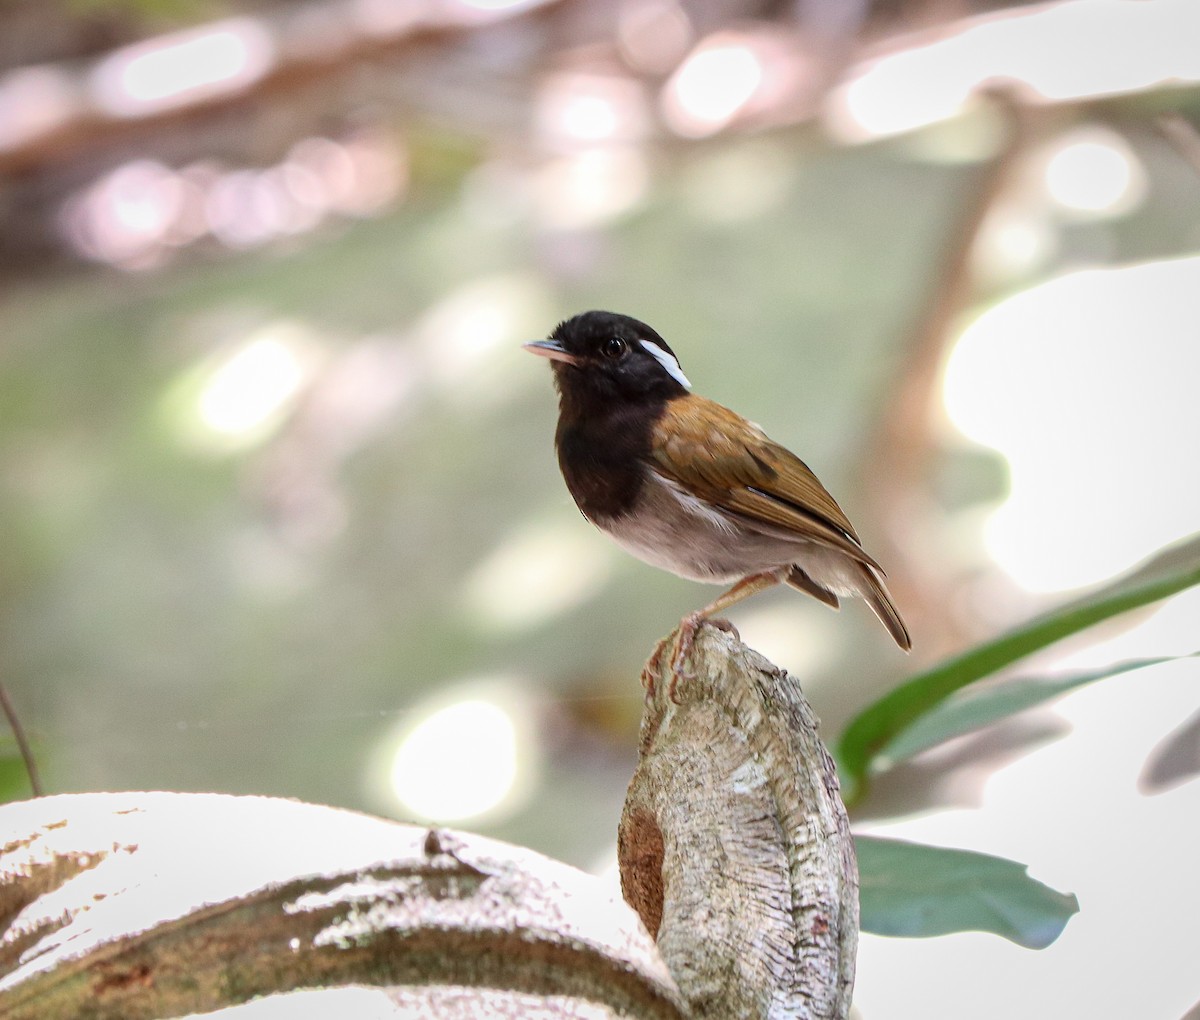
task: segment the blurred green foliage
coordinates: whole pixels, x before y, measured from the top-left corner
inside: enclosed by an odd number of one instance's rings
[[[1128,575],[1084,597],[1038,617],[910,679],[862,711],[848,725],[835,746],[845,800],[851,805],[863,797],[872,766],[878,759],[898,760],[894,747],[916,724],[929,723],[930,715],[939,710],[950,696],[975,682],[994,675],[1022,658],[1104,621],[1144,607],[1200,583],[1200,536],[1165,550]],[[1024,696],[1005,697],[1003,690],[995,692],[979,722],[996,721],[1036,703],[1027,687]],[[943,710],[941,727],[934,723],[923,744],[940,735],[937,743],[963,733],[960,725]],[[1116,675],[1129,669],[1118,664],[1094,678]]]

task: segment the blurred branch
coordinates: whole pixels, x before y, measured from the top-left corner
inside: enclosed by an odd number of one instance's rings
[[[885,400],[865,451],[859,475],[869,480],[866,495],[878,532],[888,547],[880,556],[891,568],[889,581],[916,637],[922,656],[934,657],[962,643],[961,621],[945,608],[951,604],[944,575],[938,570],[939,554],[906,526],[909,520],[928,519],[928,515],[908,512],[906,504],[928,491],[929,472],[936,456],[933,416],[944,358],[954,338],[957,319],[970,304],[974,287],[973,254],[989,215],[1010,184],[1034,135],[1033,123],[1039,112],[1025,106],[1013,91],[997,88],[989,96],[1004,120],[1006,136],[1000,151],[978,171],[968,203],[962,208],[931,275],[932,284],[901,347],[898,363],[904,371]]]
[[[1200,133],[1193,124],[1181,114],[1174,112],[1160,115],[1156,122],[1159,129],[1176,150],[1191,166],[1200,175]]]
[[[132,115],[109,113],[81,97],[86,90],[87,75],[73,75],[71,92],[77,94],[74,102],[58,120],[15,146],[0,147],[0,176],[19,177],[46,171],[50,166],[83,159],[90,163],[98,154],[116,147],[133,147],[153,137],[163,146],[161,136],[168,127],[185,134],[221,113],[234,112],[243,118],[260,114],[264,105],[296,92],[305,93],[321,87],[327,99],[332,82],[354,74],[364,65],[411,55],[419,47],[437,50],[440,59],[450,59],[453,43],[470,41],[471,30],[482,26],[481,16],[456,15],[453,3],[439,6],[440,16],[422,16],[391,31],[370,32],[354,22],[348,8],[309,9],[256,19],[275,53],[268,67],[251,82],[233,83],[225,90],[209,89],[192,98],[180,97],[179,102]],[[520,8],[520,14],[488,14],[486,23],[519,17],[528,19],[558,0],[534,0]],[[466,75],[470,64],[465,60],[455,62]],[[65,68],[58,71],[72,77]]]
[[[35,757],[17,713],[4,684],[0,681],[0,706],[12,732],[25,768],[33,795],[37,797],[43,796],[44,792],[40,779]]]
[[[650,687],[643,716],[639,764],[631,782],[619,830],[618,849],[624,895],[650,931],[694,1016],[758,1018],[845,1018],[849,1011],[858,935],[858,870],[834,767],[817,734],[817,722],[796,681],[728,633],[708,624],[699,633],[671,699],[671,669],[653,658],[647,667]]]
[[[65,61],[16,68],[0,78],[0,205],[7,222],[0,236],[0,266],[23,267],[63,258],[60,218],[67,197],[124,163],[147,158],[178,168],[199,160],[259,167],[272,164],[299,138],[411,111],[463,134],[511,139],[542,156],[530,115],[544,74],[566,68],[590,68],[603,75],[626,76],[648,96],[665,97],[663,78],[672,68],[637,71],[620,52],[621,13],[594,0],[532,0],[506,8],[452,1],[433,5],[397,0],[361,0],[350,5],[321,0],[218,21],[119,48],[87,66]],[[1064,3],[1026,4],[943,22],[920,32],[905,28],[969,8],[939,8],[938,17],[866,18],[857,5],[803,5],[799,16],[787,5],[765,9],[729,0],[698,0],[685,10],[694,42],[735,30],[742,42],[758,43],[775,70],[729,124],[746,131],[810,121],[830,113],[831,75],[843,73],[834,97],[864,90],[890,112],[917,118],[901,126],[860,123],[851,130],[869,139],[943,120],[1000,81],[1011,81],[1031,107],[1109,111],[1150,92],[1195,92],[1195,75],[1165,59],[1160,79],[1113,73],[1112,47],[1191,30],[1181,5]],[[186,39],[224,46],[237,65],[224,79],[162,78],[162,68]],[[155,74],[130,81],[131,60],[157,60]],[[100,80],[117,81],[118,108],[103,99]],[[856,44],[876,33],[884,36],[856,53]],[[194,50],[183,68],[197,63]]]

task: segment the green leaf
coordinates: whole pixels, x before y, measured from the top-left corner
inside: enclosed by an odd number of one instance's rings
[[[1186,656],[1172,656],[1129,660],[1086,672],[1061,677],[1016,679],[986,690],[959,693],[936,706],[889,742],[876,756],[875,762],[879,767],[886,768],[951,739],[987,726],[1058,697],[1068,692],[1099,680],[1182,658],[1200,656],[1200,651]]]
[[[1029,877],[1025,864],[971,851],[937,847],[878,837],[859,836],[855,839],[861,879],[861,929],[869,933],[898,937],[929,937],[965,931],[991,932],[1027,948],[1045,948],[1055,940],[1079,908],[1076,896],[1055,890]]]
[[[1200,583],[1200,534],[1166,549],[1132,573],[1079,600],[1060,607],[910,679],[862,711],[849,724],[838,742],[836,751],[846,803],[861,800],[874,759],[900,733],[956,691],[1062,639],[1108,619],[1150,604]]]

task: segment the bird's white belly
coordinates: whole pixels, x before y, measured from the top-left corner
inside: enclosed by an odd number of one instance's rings
[[[805,563],[812,554],[824,552],[803,539],[785,539],[749,529],[737,520],[684,492],[673,482],[653,474],[648,478],[633,511],[596,523],[624,549],[641,560],[691,580],[727,584],[757,572],[796,562]]]

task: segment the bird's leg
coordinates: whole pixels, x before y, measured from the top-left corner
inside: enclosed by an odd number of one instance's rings
[[[672,660],[672,674],[667,696],[675,703],[675,685],[683,674],[683,665],[691,650],[696,632],[702,622],[708,620],[724,630],[733,630],[732,625],[723,620],[710,620],[713,615],[723,611],[752,595],[772,587],[782,582],[789,568],[785,567],[756,573],[743,578],[707,606],[686,616],[681,620],[677,633]],[[652,659],[656,666],[662,648],[661,642]]]
[[[790,569],[790,566],[748,575],[737,582],[711,603],[693,615],[703,618],[710,617],[761,591],[766,590],[782,582]]]

